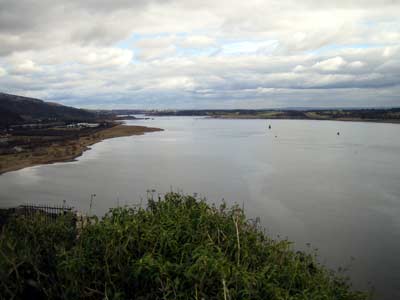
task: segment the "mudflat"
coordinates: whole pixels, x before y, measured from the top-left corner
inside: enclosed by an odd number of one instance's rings
[[[90,146],[103,140],[112,138],[136,135],[141,135],[148,132],[160,131],[163,129],[139,126],[116,125],[100,130],[94,131],[82,136],[67,138],[61,141],[58,140],[54,142],[48,141],[41,143],[34,143],[30,149],[25,151],[24,150],[17,153],[5,154],[0,155],[0,174],[36,165],[45,164],[49,164],[59,162],[71,161],[80,156],[91,147]],[[27,137],[19,137],[28,141],[32,140],[32,136]]]

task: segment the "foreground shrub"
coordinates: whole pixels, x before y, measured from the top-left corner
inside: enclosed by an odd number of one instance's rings
[[[170,193],[161,201],[150,200],[146,209],[120,208],[113,209],[99,221],[94,216],[82,230],[78,230],[69,215],[58,218],[55,222],[49,222],[39,215],[32,219],[17,218],[4,226],[0,239],[0,298],[51,299],[290,299],[295,300],[318,299],[352,300],[367,299],[365,294],[352,291],[347,281],[317,263],[314,256],[292,250],[288,241],[275,241],[264,235],[257,225],[246,221],[244,214],[238,207],[227,208],[224,204],[218,208],[189,196]]]

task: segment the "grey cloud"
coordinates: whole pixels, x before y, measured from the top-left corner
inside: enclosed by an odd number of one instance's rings
[[[281,49],[301,51],[320,47],[333,42],[347,43],[352,42],[359,42],[366,39],[365,30],[369,31],[370,41],[377,43],[384,38],[396,42],[398,26],[389,26],[376,30],[369,25],[364,27],[365,20],[373,23],[375,19],[381,22],[383,17],[387,20],[396,22],[397,15],[393,6],[400,7],[398,1],[352,1],[349,6],[347,1],[294,1],[290,0],[280,1],[272,0],[263,2],[257,1],[205,1],[200,4],[196,1],[135,0],[97,1],[91,0],[87,1],[73,0],[66,1],[43,0],[39,1],[29,0],[14,1],[10,0],[0,0],[0,33],[2,37],[2,55],[26,49],[40,49],[66,43],[104,45],[108,46],[127,37],[134,32],[146,32],[150,33],[170,31],[212,30],[216,34],[223,36],[255,36],[279,39]],[[375,8],[379,5],[379,14]],[[318,22],[318,27],[314,26],[314,22]],[[311,11],[310,7],[319,8]],[[319,9],[328,6],[330,9]]]
[[[397,68],[383,69],[390,63],[397,64],[399,56],[395,55],[389,61],[382,55],[376,57],[377,49],[363,50],[365,66],[364,72],[350,68],[339,70],[332,70],[321,73],[312,67],[319,62],[329,60],[327,56],[315,56],[311,58],[307,55],[287,57],[201,57],[192,59],[178,58],[134,65],[130,64],[123,65],[117,69],[104,68],[101,60],[88,67],[81,65],[50,67],[46,70],[32,75],[4,76],[0,77],[0,84],[18,92],[25,93],[28,89],[36,96],[43,96],[47,99],[59,99],[65,103],[87,106],[92,101],[99,106],[108,107],[120,104],[143,108],[154,107],[172,107],[178,103],[181,106],[201,107],[215,100],[214,107],[231,104],[258,103],[259,107],[263,103],[278,106],[290,100],[297,104],[296,96],[301,94],[304,101],[311,98],[318,103],[328,103],[332,106],[336,103],[331,93],[344,95],[348,92],[348,105],[356,105],[365,95],[364,91],[368,91],[369,95],[376,95],[376,99],[365,100],[365,104],[381,102],[386,105],[393,103],[400,79]],[[342,53],[341,57],[348,65],[355,61],[354,53],[347,56]],[[304,71],[297,73],[291,72],[297,65],[304,65]],[[106,51],[104,55],[106,59],[115,53]],[[381,96],[381,90],[386,91],[386,97]],[[369,57],[374,59],[373,63],[368,62]],[[355,89],[361,92],[354,93]],[[380,53],[385,51],[381,48]]]
[[[116,105],[126,105],[134,107],[216,107],[221,106],[256,107],[322,103],[332,105],[343,103],[347,105],[399,104],[400,60],[400,23],[397,15],[400,1],[339,1],[293,0],[245,1],[143,0],[136,1],[120,0],[57,1],[51,0],[0,0],[0,84],[5,92],[19,93],[75,105],[112,107]],[[208,47],[221,48],[229,42],[233,52],[228,55],[223,51],[199,55],[195,52]],[[118,48],[117,43],[129,38],[133,33],[143,37],[133,45]],[[238,54],[243,40],[254,44],[254,50]]]

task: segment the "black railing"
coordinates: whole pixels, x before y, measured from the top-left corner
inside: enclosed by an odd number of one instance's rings
[[[21,214],[27,217],[32,217],[37,214],[39,213],[49,218],[55,219],[59,216],[69,213],[73,212],[73,207],[64,205],[50,205],[30,204],[26,204],[24,205],[20,205],[17,209],[18,214]]]

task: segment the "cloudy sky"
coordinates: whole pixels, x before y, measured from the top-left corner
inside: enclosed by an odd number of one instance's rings
[[[0,91],[35,97],[78,107],[97,108],[250,108],[324,106],[400,106],[400,0],[153,0],[0,0]]]

